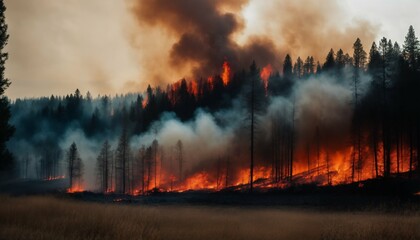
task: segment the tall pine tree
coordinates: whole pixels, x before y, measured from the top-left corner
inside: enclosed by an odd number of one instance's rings
[[[0,172],[5,172],[12,173],[13,157],[6,147],[6,143],[14,133],[14,127],[9,124],[9,120],[11,116],[9,103],[8,99],[5,95],[5,90],[10,86],[10,82],[5,76],[5,64],[8,58],[8,53],[5,52],[4,49],[7,44],[9,36],[7,32],[8,27],[5,21],[5,14],[6,8],[3,0],[0,0]]]
[[[415,32],[413,26],[410,26],[407,34],[405,38],[403,53],[405,59],[408,63],[411,69],[415,69],[418,65],[417,60],[419,56],[420,52],[420,44],[418,39],[415,34]]]

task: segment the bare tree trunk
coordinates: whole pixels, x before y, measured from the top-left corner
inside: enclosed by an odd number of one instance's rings
[[[410,154],[409,165],[409,178],[411,181],[412,177],[412,173],[413,157],[414,159],[413,152],[413,140],[412,131],[410,131],[410,141],[409,139],[410,143],[409,150]]]
[[[308,140],[306,148],[307,158],[307,171],[309,175],[310,169],[310,144]]]
[[[373,138],[373,146],[374,160],[375,176],[377,179],[379,175],[378,172],[378,159],[377,152],[378,154],[377,143],[377,134],[376,130],[374,130],[375,132]]]
[[[293,138],[295,138],[294,133],[295,135],[295,100],[293,100],[292,120],[291,138],[290,147],[291,154],[290,155],[290,180],[292,180],[293,176],[293,170],[294,154],[295,142],[294,144],[295,139]]]
[[[229,164],[230,166],[229,155],[226,159],[226,168],[225,183],[225,188],[226,188],[230,185],[228,184],[229,178],[229,166],[230,168]]]
[[[252,83],[251,84],[251,121],[250,132],[251,130],[250,137],[251,142],[250,151],[250,178],[249,182],[250,186],[250,192],[253,192],[253,184],[254,164],[254,124],[255,106],[255,83],[254,79],[251,79]]]
[[[317,150],[317,174],[319,177],[320,173],[320,137],[319,128],[317,125],[316,130],[316,134]]]
[[[416,169],[418,173],[420,173],[420,151],[419,153],[420,149],[420,127],[419,125],[415,126],[417,127],[417,145],[416,149],[417,165],[417,169]],[[420,175],[417,175],[419,176],[420,176]]]
[[[397,165],[397,174],[399,177],[400,171],[400,143],[399,130],[398,128],[396,135],[396,148],[397,154],[396,158],[397,157],[396,161]]]
[[[145,154],[146,154],[145,150],[144,150],[141,156],[141,161],[142,167],[141,165],[142,171],[141,179],[142,183],[142,193],[144,196],[145,192]]]
[[[331,185],[331,181],[330,170],[330,163],[329,152],[327,149],[326,156],[327,174],[327,181],[328,185]]]

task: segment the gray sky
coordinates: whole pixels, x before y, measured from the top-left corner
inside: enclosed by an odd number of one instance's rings
[[[173,36],[161,29],[154,29],[144,26],[139,27],[129,9],[130,0],[54,0],[6,0],[7,11],[6,15],[9,26],[10,39],[7,49],[9,56],[6,74],[13,84],[5,93],[12,99],[18,98],[57,95],[62,95],[73,92],[77,87],[84,93],[89,90],[95,95],[142,91],[147,83],[153,82],[148,72],[165,71],[172,79],[167,81],[175,81],[183,76],[165,66],[164,61],[167,57],[173,41]],[[339,22],[348,27],[355,22],[365,21],[376,28],[375,39],[385,36],[402,44],[409,25],[413,25],[416,30],[420,31],[420,14],[417,13],[420,8],[420,1],[416,0],[334,0],[339,7],[330,10],[339,11],[331,21]],[[264,15],[270,3],[282,2],[284,0],[250,0],[249,4],[242,9],[241,14],[245,20],[244,30],[236,36],[238,43],[250,36],[261,34],[269,20]],[[310,1],[313,5],[313,0],[299,0],[303,3]],[[281,32],[271,35],[281,37]],[[365,48],[369,48],[370,43],[365,42]],[[321,6],[326,0],[318,1]]]

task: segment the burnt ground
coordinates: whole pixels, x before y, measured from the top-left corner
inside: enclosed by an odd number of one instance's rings
[[[218,192],[202,190],[198,191],[174,192],[164,192],[154,191],[145,196],[135,196],[115,194],[103,194],[91,192],[69,193],[65,192],[66,181],[61,179],[52,181],[13,181],[0,183],[0,194],[16,196],[39,195],[51,195],[61,198],[68,198],[83,201],[114,204],[163,205],[231,206],[248,207],[290,207],[327,210],[341,210],[346,211],[361,210],[398,211],[420,211],[420,181],[403,178],[392,178],[390,179],[381,179],[369,180],[357,183],[334,186],[325,186],[321,187],[311,184],[297,185],[284,189],[256,189],[254,193],[250,193],[245,190],[226,189]]]

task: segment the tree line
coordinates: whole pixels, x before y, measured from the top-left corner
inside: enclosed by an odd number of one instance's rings
[[[35,99],[18,99],[11,104],[11,122],[16,128],[14,137],[10,143],[10,149],[17,156],[18,168],[22,175],[30,164],[36,167],[36,176],[45,179],[58,174],[57,166],[65,164],[57,161],[67,157],[67,164],[75,164],[75,179],[79,178],[81,165],[78,157],[69,157],[70,148],[64,154],[56,139],[63,139],[75,129],[80,130],[87,138],[99,142],[120,136],[118,145],[113,152],[109,142],[105,141],[98,158],[98,177],[102,191],[113,189],[119,192],[129,192],[140,184],[143,191],[156,187],[158,146],[157,142],[150,146],[134,150],[129,147],[131,137],[150,131],[153,124],[166,112],[173,112],[180,121],[186,122],[192,119],[197,109],[204,109],[210,113],[232,108],[238,99],[244,103],[248,115],[244,121],[248,129],[250,150],[249,154],[250,186],[252,190],[255,151],[258,128],[265,124],[258,121],[258,116],[266,111],[271,98],[280,96],[290,99],[294,103],[299,96],[293,96],[293,87],[300,82],[310,81],[318,76],[328,75],[340,81],[346,81],[352,93],[353,113],[351,123],[351,180],[357,182],[366,166],[373,166],[372,177],[389,177],[393,174],[400,174],[404,169],[408,169],[409,177],[413,177],[416,169],[420,169],[420,110],[419,106],[420,46],[414,30],[411,25],[402,46],[384,37],[367,51],[359,38],[354,42],[352,54],[345,53],[340,49],[336,52],[331,48],[322,64],[310,56],[293,60],[290,54],[285,56],[282,69],[271,73],[266,87],[261,78],[261,69],[254,61],[249,68],[233,72],[228,82],[224,82],[219,74],[190,81],[183,79],[164,88],[147,86],[145,93],[94,97],[88,92],[84,95],[78,90],[66,96],[54,96]],[[293,179],[296,156],[296,117],[294,104],[290,111],[272,117],[271,142],[271,163],[273,180],[277,182],[286,179]],[[313,148],[316,153],[314,158],[308,153],[308,171],[318,171],[323,167],[329,168],[329,153],[323,160],[320,153],[328,148],[322,140],[324,126],[316,126],[314,140],[308,140],[308,152]],[[178,180],[183,178],[182,150],[179,150],[178,165]],[[362,77],[371,76],[368,87],[362,85]],[[14,129],[2,123],[10,133]],[[408,159],[408,166],[402,167]]]

